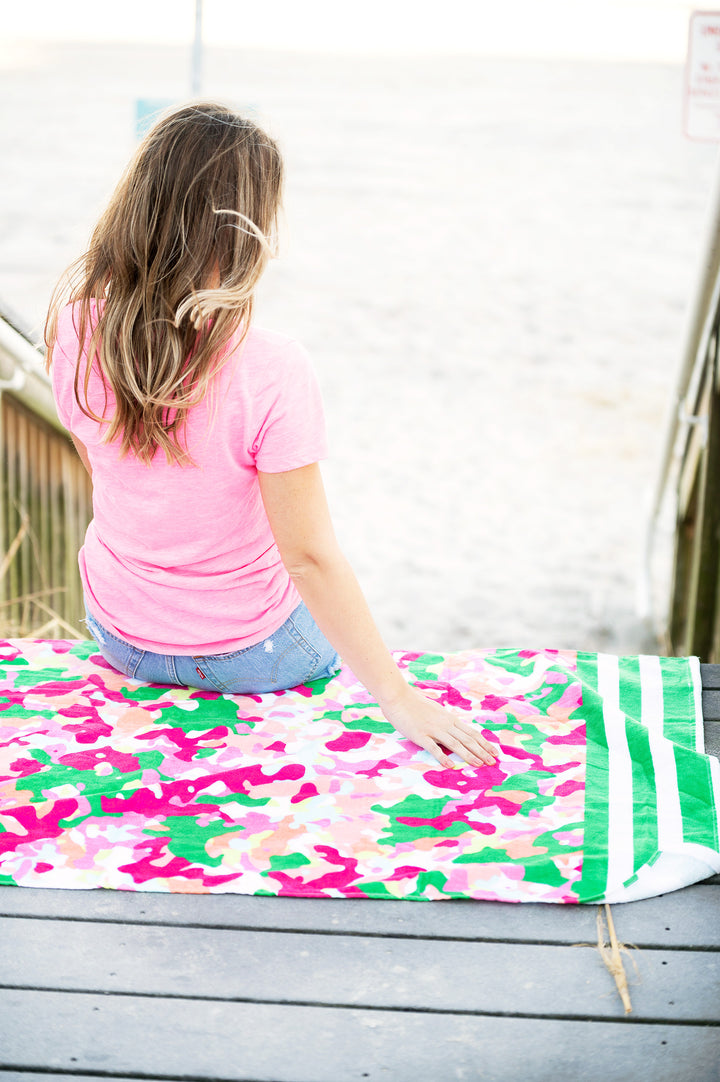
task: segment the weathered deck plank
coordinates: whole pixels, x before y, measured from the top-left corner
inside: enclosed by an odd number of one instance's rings
[[[444,941],[385,937],[304,935],[296,933],[145,927],[16,918],[0,921],[0,939],[4,944],[0,965],[0,986],[5,987],[274,1003],[573,1018],[624,1018],[612,981],[593,947]],[[697,997],[696,986],[720,989],[720,954],[713,951],[646,950],[637,955],[638,978],[633,994],[634,1020],[720,1023],[720,996]]]
[[[586,1082],[641,1078],[662,1082],[715,1082],[720,1051],[720,1030],[716,1027],[640,1025],[596,1022],[592,1023],[385,1010],[366,1010],[64,993],[19,991],[0,991],[0,1011],[6,1031],[4,1059],[7,1071],[42,1070],[180,1079],[203,1078],[249,1082],[356,1082],[360,1079],[391,1079],[395,1082],[442,1082],[451,1078],[504,1082],[521,1078],[581,1078]]]
[[[539,904],[511,905],[493,902],[400,902],[384,900],[312,900],[286,897],[270,899],[243,895],[179,895],[102,891],[47,890],[31,888],[0,887],[0,917],[28,917],[128,924],[298,932],[315,932],[327,935],[361,935],[546,944],[571,944],[596,941],[596,905],[574,906]],[[681,891],[612,908],[619,938],[642,949],[667,947],[712,949],[720,947],[720,920],[708,920],[708,913],[720,911],[720,888],[700,883]]]
[[[713,722],[705,723],[705,753],[716,757],[720,757],[720,722]],[[720,692],[717,693],[720,701]],[[717,708],[720,709],[720,704]]]
[[[720,664],[701,664],[701,678],[703,689],[720,689]],[[707,715],[704,716],[707,721]]]

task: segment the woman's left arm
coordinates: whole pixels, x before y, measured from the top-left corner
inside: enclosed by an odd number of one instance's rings
[[[335,537],[318,465],[314,464],[282,473],[258,473],[264,505],[280,555],[299,593],[321,630],[380,706],[386,718],[403,734],[428,751],[444,766],[454,765],[441,748],[446,747],[474,766],[495,762],[496,749],[480,735],[479,729],[452,711],[446,709],[407,683],[382,640],[354,574]]]

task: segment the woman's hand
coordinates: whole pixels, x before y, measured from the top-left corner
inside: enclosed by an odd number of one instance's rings
[[[465,762],[473,766],[483,766],[495,763],[497,751],[479,732],[477,727],[430,699],[417,689],[408,685],[406,695],[391,704],[385,703],[380,705],[386,718],[397,730],[422,748],[430,752],[443,767],[452,767],[456,764],[443,752],[440,744],[459,755]]]

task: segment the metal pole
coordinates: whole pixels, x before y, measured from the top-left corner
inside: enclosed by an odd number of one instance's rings
[[[192,58],[191,89],[191,97],[199,97],[201,92],[202,74],[202,16],[203,0],[196,0],[195,5],[195,25]]]

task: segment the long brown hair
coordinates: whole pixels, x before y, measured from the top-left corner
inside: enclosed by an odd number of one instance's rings
[[[121,439],[121,455],[131,451],[147,463],[161,447],[170,462],[188,463],[189,459],[181,439],[187,411],[203,399],[224,358],[225,348],[239,327],[246,334],[252,314],[254,289],[274,248],[283,177],[282,159],[276,143],[254,123],[215,103],[190,104],[159,120],[142,141],[93,232],[88,249],[67,271],[53,294],[45,330],[48,369],[51,365],[59,311],[70,302],[80,341],[75,377],[75,394],[83,413],[109,425],[104,440]],[[117,405],[111,418],[99,417],[88,405],[91,360],[96,358]],[[81,376],[80,358],[86,351],[88,361]]]

